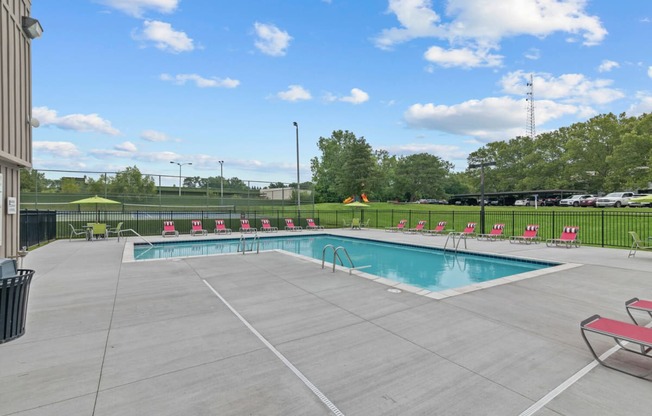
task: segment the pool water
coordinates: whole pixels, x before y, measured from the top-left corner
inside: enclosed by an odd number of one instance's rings
[[[439,249],[353,238],[337,237],[325,235],[314,235],[295,237],[269,237],[260,239],[260,250],[280,249],[320,260],[325,246],[344,247],[348,253],[355,267],[370,266],[362,269],[363,272],[433,291],[456,288],[557,265],[553,263],[519,260],[493,256],[447,252]],[[238,252],[239,240],[235,239],[160,243],[153,246],[134,244],[134,258],[140,260],[209,255]],[[326,252],[326,262],[333,264],[333,250],[329,248]],[[350,266],[345,255],[340,251],[344,266]],[[252,238],[247,240],[247,249],[251,248]]]

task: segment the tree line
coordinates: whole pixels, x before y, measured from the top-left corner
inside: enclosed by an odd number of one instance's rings
[[[535,138],[519,136],[509,140],[489,143],[471,153],[467,159],[468,163],[495,162],[495,167],[485,169],[485,192],[517,192],[546,189],[573,189],[599,194],[622,190],[636,190],[649,188],[652,181],[652,113],[630,118],[624,113],[618,116],[610,113],[597,116],[583,122],[540,134]],[[480,187],[480,170],[468,168],[461,172],[453,172],[454,165],[434,155],[423,153],[406,156],[389,155],[387,151],[373,149],[363,137],[357,138],[352,132],[338,130],[328,138],[320,137],[317,144],[322,156],[311,159],[311,167],[317,202],[338,202],[350,196],[365,193],[375,200],[390,200],[413,201],[424,198],[446,198],[454,194],[477,193]]]

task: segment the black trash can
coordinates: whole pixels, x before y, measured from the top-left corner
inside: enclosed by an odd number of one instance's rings
[[[17,338],[21,336],[25,333],[25,326],[27,314],[27,307],[30,284],[35,271],[26,269],[20,269],[16,270],[14,261],[10,259],[0,259],[0,344]],[[9,262],[13,263],[13,268],[12,266]]]

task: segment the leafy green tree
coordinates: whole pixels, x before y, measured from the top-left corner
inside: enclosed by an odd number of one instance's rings
[[[445,195],[444,184],[453,166],[448,162],[444,161],[438,157],[427,153],[420,153],[404,157],[398,159],[396,168],[395,179],[395,186],[396,192],[402,195],[402,197],[410,201],[415,201],[422,198],[443,198]]]
[[[118,172],[112,180],[110,180],[108,187],[110,193],[126,195],[130,194],[135,195],[147,195],[156,193],[156,188],[155,183],[152,177],[148,175],[142,175],[139,169],[135,166],[133,167],[127,167],[124,171]]]
[[[109,180],[106,174],[102,174],[98,180],[88,177],[86,179],[86,189],[87,193],[98,195],[104,194],[106,189],[108,191],[108,184]]]
[[[25,169],[20,169],[20,179],[21,191],[26,192],[42,192],[49,187],[48,181],[45,177],[45,174],[34,169],[29,170]]]
[[[61,192],[63,193],[72,194],[76,194],[80,192],[81,191],[81,187],[79,181],[75,178],[62,178],[61,183]]]
[[[333,132],[330,138],[319,137],[318,147],[322,153],[321,158],[312,158],[311,166],[315,190],[319,196],[318,202],[334,202],[352,195],[358,195],[366,191],[368,184],[373,183],[373,176],[377,171],[371,147],[364,138],[357,138],[352,132],[339,130]]]

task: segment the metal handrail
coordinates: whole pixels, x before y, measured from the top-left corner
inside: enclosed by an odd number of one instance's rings
[[[153,244],[142,236],[139,233],[132,229],[123,229],[125,230],[120,230],[117,241],[119,242],[120,238],[124,232],[130,231],[140,238],[152,247],[153,247]],[[126,241],[127,236],[124,236]]]
[[[243,255],[248,251],[254,252],[254,244],[256,244],[256,254],[259,254],[260,248],[260,238],[257,233],[258,232],[255,232],[251,244],[251,248],[247,251],[246,244],[246,236],[245,234],[241,234],[238,245],[237,252],[238,252],[242,251]],[[242,245],[242,249],[241,251],[241,247]]]
[[[335,272],[337,261],[338,259],[341,266],[345,266],[338,252],[343,251],[350,264],[349,270],[349,274],[351,274],[353,270],[367,268],[371,267],[371,265],[363,266],[356,267],[353,262],[348,252],[345,247],[339,246],[337,248],[331,244],[327,244],[322,250],[322,270],[325,266],[325,260],[326,250],[330,248],[333,249],[333,263],[332,272]]]

